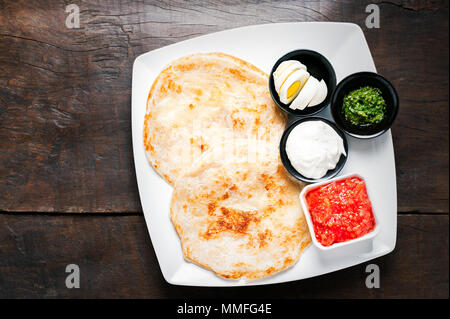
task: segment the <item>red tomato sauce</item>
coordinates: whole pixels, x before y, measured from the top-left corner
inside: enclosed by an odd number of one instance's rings
[[[345,179],[326,184],[314,189],[306,194],[306,200],[313,225],[316,239],[324,246],[329,246],[335,243],[344,242],[353,239],[361,237],[375,229],[376,224],[371,203],[366,190],[365,182],[360,177],[350,177]]]

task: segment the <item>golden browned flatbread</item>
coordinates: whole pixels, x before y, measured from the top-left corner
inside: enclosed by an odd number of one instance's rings
[[[262,140],[273,144],[276,149],[285,124],[285,119],[273,103],[268,90],[267,75],[252,65],[235,57],[221,53],[195,54],[175,60],[161,72],[155,81],[149,94],[144,126],[144,142],[147,158],[156,171],[172,184],[185,168],[189,168],[200,156],[214,145],[220,143],[229,143],[238,138],[246,138]]]
[[[277,149],[268,143],[237,140],[233,145],[225,149],[213,148],[205,154],[178,179],[173,192],[171,204],[171,219],[181,240],[182,247],[185,258],[211,270],[221,277],[235,279],[241,278],[254,279],[265,277],[292,266],[299,258],[301,253],[311,241],[306,222],[299,201],[300,186],[288,179],[280,161]]]

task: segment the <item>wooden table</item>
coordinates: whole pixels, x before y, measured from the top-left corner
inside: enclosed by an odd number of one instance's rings
[[[246,1],[233,0],[208,2],[194,1],[49,1],[0,1],[0,297],[54,298],[65,297],[121,297],[154,298],[214,297],[339,298],[448,297],[449,180],[448,1]],[[300,21],[339,21],[356,23],[363,29],[379,73],[391,80],[398,90],[402,107],[392,130],[396,158],[398,191],[398,226],[397,245],[394,252],[371,262],[381,266],[381,288],[368,290],[365,285],[365,264],[311,279],[259,288],[253,287],[224,289],[179,287],[167,284],[161,274],[142,214],[134,169],[131,138],[130,108],[132,67],[135,57],[150,50],[200,35],[241,26],[265,23]],[[81,289],[65,288],[65,266],[72,263],[79,264],[81,271]],[[380,28],[367,29],[365,6],[377,2],[380,9]],[[66,28],[66,5],[76,3],[80,10],[80,29]]]

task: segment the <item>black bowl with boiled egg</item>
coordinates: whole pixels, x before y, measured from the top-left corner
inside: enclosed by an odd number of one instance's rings
[[[312,183],[324,181],[333,178],[341,171],[345,164],[349,155],[348,150],[348,142],[345,133],[340,130],[333,122],[321,117],[309,117],[296,120],[288,125],[281,138],[279,147],[281,160],[287,171],[296,179],[305,182]],[[340,137],[342,140],[342,146],[345,151],[345,154],[340,154],[337,162],[334,168],[326,170],[326,172],[323,176],[315,178],[306,176],[301,173],[295,168],[295,164],[291,163],[287,149],[288,139],[291,133],[298,125],[309,122],[317,122],[317,121],[321,122],[329,126],[330,132],[333,131],[337,134],[335,138]],[[298,151],[306,155],[310,154],[307,149],[301,149],[305,146],[299,144]],[[314,139],[311,143],[314,147],[318,145]],[[323,136],[318,136],[319,139],[323,139]],[[291,149],[292,145],[290,145]]]
[[[396,90],[390,82],[382,76],[376,73],[370,72],[361,72],[352,74],[344,79],[338,84],[331,97],[330,108],[333,119],[338,127],[351,136],[361,139],[369,139],[381,135],[390,129],[397,115],[399,107],[399,99]],[[384,101],[385,105],[382,118],[379,122],[366,124],[354,123],[349,115],[346,115],[346,106],[353,107],[358,112],[357,107],[367,99],[364,95],[355,100],[345,100],[354,91],[365,89],[377,90],[378,94]],[[365,94],[370,94],[370,91]]]
[[[290,52],[281,57],[274,65],[271,71],[269,81],[269,90],[274,101],[281,110],[291,116],[305,116],[318,113],[330,103],[332,93],[336,86],[336,75],[334,69],[331,64],[322,54],[311,50],[302,49]],[[294,62],[299,62],[296,67]]]

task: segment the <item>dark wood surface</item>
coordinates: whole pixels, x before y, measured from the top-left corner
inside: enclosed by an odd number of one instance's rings
[[[350,297],[448,297],[449,127],[448,94],[448,1],[210,1],[0,1],[0,297],[207,297],[211,296]],[[135,57],[150,50],[200,35],[245,25],[293,21],[339,21],[356,23],[363,29],[379,73],[390,79],[398,90],[402,107],[392,130],[396,158],[399,220],[398,243],[394,253],[376,260],[382,271],[382,288],[369,290],[364,285],[364,265],[304,281],[270,286],[262,291],[256,288],[204,289],[170,286],[164,282],[143,220],[134,171],[131,138],[131,85],[132,65]],[[71,262],[82,264],[82,289],[67,290],[64,286],[64,266]],[[379,3],[381,19],[381,29],[366,29],[364,22],[366,17],[365,8],[369,3]],[[67,29],[65,7],[71,3],[79,4],[81,29]]]
[[[440,215],[423,216],[417,215],[400,215],[398,221],[398,240],[396,249],[393,253],[366,263],[333,273],[305,280],[267,286],[263,289],[259,287],[223,288],[209,288],[172,286],[164,281],[142,216],[127,215],[120,217],[114,216],[64,215],[57,218],[50,215],[43,215],[38,218],[32,214],[18,216],[7,214],[0,225],[0,251],[9,258],[0,258],[0,297],[93,298],[217,298],[316,298],[320,297],[345,298],[443,298],[448,296],[448,216]],[[65,284],[65,266],[73,262],[80,267],[80,289],[66,289]],[[380,289],[368,289],[365,285],[366,274],[365,269],[368,263],[376,263],[380,268]]]

